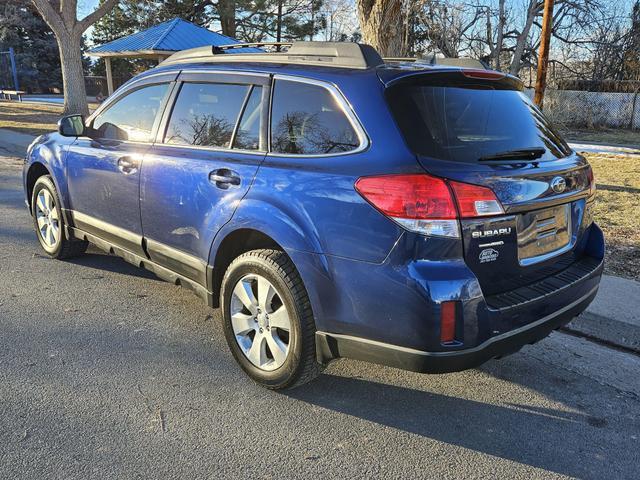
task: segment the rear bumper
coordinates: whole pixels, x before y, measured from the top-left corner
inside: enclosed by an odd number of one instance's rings
[[[568,323],[585,309],[597,294],[598,284],[586,294],[557,311],[538,320],[503,334],[495,336],[472,348],[446,352],[428,352],[352,336],[320,332],[316,332],[316,347],[318,360],[323,364],[337,358],[345,357],[422,373],[444,373],[460,371],[476,367],[493,358],[497,358],[514,353],[524,345],[534,343],[548,336],[550,332]],[[603,266],[599,267],[598,276]]]

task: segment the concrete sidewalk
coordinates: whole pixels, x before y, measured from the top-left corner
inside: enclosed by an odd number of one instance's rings
[[[585,312],[573,321],[566,327],[568,331],[640,353],[640,282],[614,276],[604,275],[602,279],[597,297]]]
[[[599,153],[603,154],[626,155],[640,156],[640,148],[628,145],[616,145],[593,142],[570,142],[569,143],[570,148],[578,152]]]
[[[25,156],[27,148],[36,137],[37,136],[22,133],[6,129],[0,129],[0,156],[11,156],[23,158]]]
[[[595,300],[584,313],[569,324],[565,329],[570,332],[620,347],[640,352],[640,282],[613,276],[604,275],[602,281],[599,292]],[[24,157],[27,147],[35,137],[17,132],[0,129],[0,156]]]

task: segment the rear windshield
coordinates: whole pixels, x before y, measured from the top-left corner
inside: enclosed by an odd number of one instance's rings
[[[523,92],[516,88],[514,82],[471,80],[459,80],[460,74],[429,80],[425,79],[401,82],[387,89],[387,99],[410,148],[417,154],[451,161],[474,162],[494,155],[512,151],[544,148],[544,153],[539,157],[539,161],[551,160],[564,157],[571,153],[570,149],[547,120]],[[430,77],[440,77],[434,74],[426,74]]]

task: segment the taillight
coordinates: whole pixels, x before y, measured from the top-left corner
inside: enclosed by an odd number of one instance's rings
[[[423,174],[410,174],[406,175],[390,175],[367,177],[362,177],[355,182],[355,189],[377,209],[409,230],[428,235],[434,235],[452,237],[460,237],[456,209],[448,186],[442,179]]]
[[[461,218],[472,218],[476,217],[496,215],[504,213],[502,206],[491,189],[475,185],[452,181],[449,182],[455,196]]]
[[[491,190],[485,187],[450,181],[424,174],[401,174],[365,177],[356,180],[355,189],[378,210],[407,229],[422,234],[460,238],[458,217],[465,218],[500,214],[504,212],[499,202]]]

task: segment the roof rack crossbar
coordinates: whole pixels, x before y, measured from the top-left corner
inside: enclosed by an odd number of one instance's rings
[[[293,42],[251,42],[247,43],[242,43],[213,46],[213,51],[214,55],[218,51],[222,51],[238,49],[249,47],[289,47],[293,45]]]

